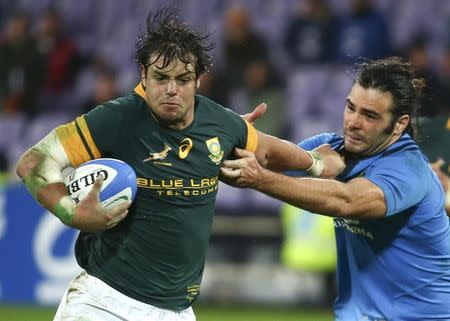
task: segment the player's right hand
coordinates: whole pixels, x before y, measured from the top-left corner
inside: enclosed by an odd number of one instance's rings
[[[99,198],[99,194],[102,186],[103,180],[102,178],[98,178],[94,183],[92,190],[77,204],[76,210],[72,221],[71,226],[82,231],[93,232],[100,231],[114,227],[127,216],[131,201],[125,203],[117,206],[111,209],[104,209],[101,204]]]
[[[340,174],[345,168],[345,164],[344,159],[340,154],[333,150],[329,144],[322,144],[313,150],[320,154],[320,156],[324,163],[324,169],[319,177],[326,178],[334,178]]]

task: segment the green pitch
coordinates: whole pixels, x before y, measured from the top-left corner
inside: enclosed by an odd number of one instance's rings
[[[276,309],[256,307],[251,308],[239,307],[223,307],[205,306],[199,305],[194,308],[197,317],[197,321],[332,321],[333,317],[331,312],[323,311],[311,311],[277,308]],[[51,321],[57,308],[55,307],[48,308],[25,306],[6,306],[0,305],[0,321]]]

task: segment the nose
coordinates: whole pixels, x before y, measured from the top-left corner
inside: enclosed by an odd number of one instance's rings
[[[168,84],[167,91],[168,95],[173,96],[177,94],[177,85],[176,80],[172,79],[171,79]]]
[[[347,127],[351,129],[357,129],[361,127],[361,119],[358,113],[354,113],[350,115],[346,115],[346,117]]]

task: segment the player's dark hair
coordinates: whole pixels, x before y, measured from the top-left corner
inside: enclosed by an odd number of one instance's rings
[[[195,31],[178,17],[178,11],[175,7],[169,6],[149,13],[146,24],[146,30],[140,32],[136,44],[135,62],[146,69],[155,62],[158,58],[163,57],[163,63],[162,68],[166,67],[177,58],[184,63],[192,63],[195,68],[195,73],[197,78],[201,75],[207,73],[212,64],[212,56],[207,53],[215,47],[215,42],[212,38],[212,34]],[[150,62],[150,57],[154,55],[157,58]]]
[[[391,127],[391,131],[395,123],[401,115],[409,115],[410,121],[405,130],[411,137],[415,138],[416,131],[414,123],[418,116],[418,111],[421,106],[420,100],[422,91],[425,85],[424,79],[416,77],[412,64],[399,57],[391,57],[383,59],[358,63],[356,68],[357,74],[354,83],[359,85],[366,89],[371,88],[376,89],[382,92],[390,93],[392,97],[393,103],[391,110],[393,117]]]

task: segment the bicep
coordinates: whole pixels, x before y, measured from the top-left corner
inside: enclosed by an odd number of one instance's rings
[[[366,178],[355,178],[346,183],[349,195],[349,202],[347,202],[345,211],[348,217],[368,219],[373,218],[380,218],[386,216],[387,207],[384,193],[381,188]]]

